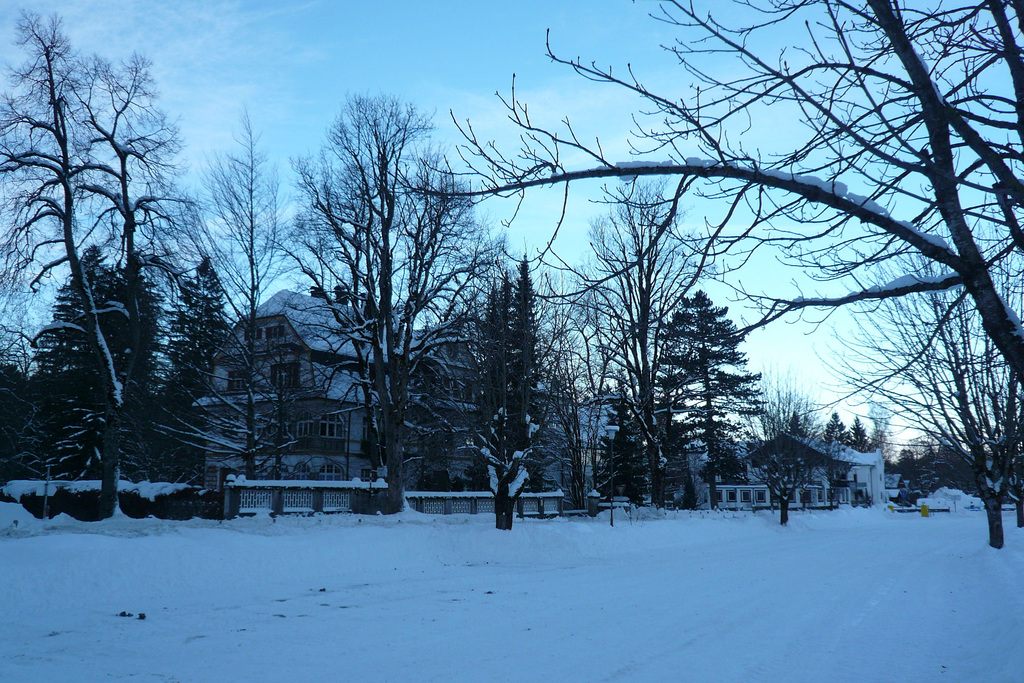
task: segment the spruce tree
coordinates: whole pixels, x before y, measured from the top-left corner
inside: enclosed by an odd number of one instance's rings
[[[825,428],[822,439],[827,444],[845,444],[848,439],[848,433],[844,424],[841,420],[837,412],[833,411],[830,419]]]
[[[756,410],[760,375],[745,372],[746,355],[737,348],[744,339],[728,316],[728,307],[715,307],[705,292],[699,291],[693,296],[685,299],[682,307],[676,311],[666,332],[670,347],[664,361],[669,373],[667,381],[677,398],[668,409],[681,413],[686,441],[701,443],[706,452],[706,459],[702,474],[709,486],[711,506],[716,506],[716,477],[728,478],[742,476],[742,465],[736,451],[736,440],[741,430],[733,416],[750,414]]]
[[[175,480],[198,480],[202,470],[203,436],[209,428],[198,400],[209,393],[216,358],[232,330],[225,314],[226,296],[220,280],[209,258],[203,258],[192,277],[183,277],[179,283],[179,295],[172,311],[167,351],[169,366],[162,419],[163,432],[169,436],[167,447],[172,453],[172,471],[167,475]]]
[[[78,324],[83,314],[83,303],[76,287],[70,281],[59,289],[53,309],[52,321],[38,341],[33,361],[36,368],[32,384],[38,397],[40,450],[45,462],[54,466],[54,475],[68,478],[99,477],[103,444],[104,388],[85,335]],[[131,366],[131,379],[125,385],[122,430],[130,436],[121,446],[121,464],[126,475],[155,452],[148,440],[154,402],[152,398],[161,383],[161,318],[160,298],[151,284],[143,279],[137,302],[139,325],[137,338],[120,306],[110,303],[101,317],[101,326],[115,367],[124,375]],[[125,284],[117,269],[108,265],[99,248],[93,246],[83,251],[82,266],[92,282],[96,300],[102,304],[124,300]]]
[[[545,468],[548,459],[535,431],[540,429],[544,420],[542,398],[539,389],[542,385],[542,368],[539,356],[540,334],[537,315],[537,299],[528,262],[525,257],[518,264],[517,275],[512,287],[512,305],[509,318],[511,337],[510,358],[513,389],[518,395],[515,404],[519,414],[516,420],[520,432],[519,443],[528,451],[524,460],[529,476],[526,488],[531,491],[542,491],[545,487]]]
[[[533,469],[533,476],[542,483],[541,463],[533,456],[534,438],[539,422],[535,392],[539,379],[535,301],[528,265],[524,260],[520,265],[517,279],[513,282],[508,273],[503,273],[488,295],[483,318],[480,322],[477,342],[483,388],[481,437],[483,454],[488,465],[492,490],[495,494],[496,528],[511,529],[512,511],[516,498],[524,490]]]
[[[206,393],[213,370],[216,356],[230,333],[230,325],[225,314],[226,298],[221,282],[208,256],[197,266],[194,277],[182,279],[180,283],[179,298],[171,319],[168,346],[170,373],[169,393],[191,404],[194,399]]]
[[[870,439],[866,428],[859,418],[857,416],[850,428],[848,436],[845,445],[859,452],[866,452],[870,450]]]
[[[6,482],[10,480],[37,477],[45,473],[45,467],[41,467],[36,454],[35,432],[32,428],[36,408],[34,403],[29,376],[23,358],[17,358],[14,353],[5,353],[6,349],[0,348],[0,482]]]
[[[58,478],[96,478],[100,473],[98,468],[101,443],[100,421],[102,417],[103,389],[98,379],[92,352],[87,345],[86,338],[77,323],[82,313],[82,301],[72,283],[68,281],[58,290],[53,308],[52,319],[46,333],[38,338],[33,364],[36,368],[33,384],[38,397],[38,420],[40,453],[43,463],[53,467],[53,475]],[[111,276],[97,248],[93,247],[83,252],[82,267],[96,285],[96,289],[108,296]]]

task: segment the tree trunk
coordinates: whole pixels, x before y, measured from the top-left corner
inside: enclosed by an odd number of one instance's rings
[[[780,525],[787,525],[789,517],[789,496],[779,496],[780,510]]]
[[[713,510],[717,508],[717,483],[713,474],[708,477],[709,510]]]
[[[495,495],[494,499],[495,519],[496,530],[511,530],[513,526],[515,502],[515,500],[508,495],[507,491],[500,490]],[[499,487],[503,489],[506,487]]]
[[[405,503],[404,492],[404,484],[401,480],[402,475],[400,466],[398,474],[392,474],[392,470],[389,465],[387,475],[387,490],[385,510],[385,514],[395,514],[401,512],[404,508]]]
[[[987,517],[989,533],[989,545],[996,549],[1001,549],[1004,544],[1004,534],[1002,520],[1002,515],[1000,501],[994,498],[986,498],[984,501]]]
[[[1016,516],[1016,526],[1019,528],[1024,528],[1024,497],[1018,496],[1015,502]]]
[[[99,501],[99,519],[107,519],[113,516],[118,508],[119,463],[120,431],[120,415],[112,408],[107,410],[102,443],[103,450],[101,464],[101,487]]]
[[[384,454],[386,461],[388,485],[385,508],[385,514],[395,514],[401,512],[405,506],[404,483],[404,435],[403,430],[404,414],[397,411],[392,404],[385,419],[390,419],[386,426],[388,437]]]
[[[664,508],[665,491],[664,468],[661,461],[662,456],[660,444],[651,439],[646,446],[650,478],[651,492],[651,504],[657,508]],[[611,496],[615,496],[614,491]],[[655,430],[649,430],[653,433]]]

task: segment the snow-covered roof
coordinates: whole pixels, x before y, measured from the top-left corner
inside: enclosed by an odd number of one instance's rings
[[[878,451],[864,453],[848,448],[844,448],[837,456],[838,458],[856,465],[868,465],[873,466],[878,465],[882,458],[882,454]]]
[[[807,445],[822,453],[826,453],[837,459],[856,465],[877,465],[882,459],[882,455],[880,451],[875,451],[866,453],[860,452],[852,448],[836,443],[827,443],[818,439],[800,439]]]
[[[268,318],[278,316],[285,317],[305,344],[314,350],[335,353],[341,353],[346,350],[351,351],[350,343],[344,334],[340,333],[339,326],[331,306],[324,300],[288,290],[280,290],[257,308],[257,318]]]

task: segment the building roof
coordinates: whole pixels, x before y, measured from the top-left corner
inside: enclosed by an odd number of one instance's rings
[[[286,318],[300,338],[310,349],[338,354],[353,355],[352,343],[345,334],[340,332],[334,309],[324,300],[288,290],[281,290],[260,305],[257,310],[257,318],[267,318],[281,316]]]
[[[828,443],[824,442],[819,439],[802,439],[807,445],[822,453],[828,454],[837,459],[856,465],[878,465],[883,458],[881,451],[875,451],[864,453],[838,443]]]

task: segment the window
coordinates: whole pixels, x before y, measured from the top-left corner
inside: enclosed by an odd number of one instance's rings
[[[240,391],[244,389],[244,381],[242,372],[238,370],[230,370],[228,373],[228,391]]]
[[[755,498],[756,502],[761,504],[766,503],[766,490],[756,490],[755,493]]]
[[[748,489],[740,491],[740,498],[741,502],[746,503],[751,503],[751,491]]]
[[[294,480],[309,480],[311,471],[307,463],[298,463],[291,468],[291,478]]]
[[[319,436],[327,438],[342,438],[343,435],[341,415],[337,413],[334,413],[321,416],[319,427]]]
[[[308,437],[314,435],[314,421],[308,413],[303,413],[300,417],[296,424],[296,437]]]
[[[727,492],[727,502],[734,503],[737,501],[737,493],[735,489],[729,489]]]
[[[319,468],[318,477],[320,481],[341,481],[345,479],[343,468],[336,464],[332,463],[325,463]]]
[[[364,481],[371,481],[376,479],[376,474],[374,470],[370,468],[362,468],[360,471],[360,479]]]
[[[294,362],[289,363],[276,363],[271,365],[271,380],[274,387],[278,389],[287,389],[296,388],[299,384],[298,380],[299,374],[299,364]]]
[[[273,326],[268,326],[265,331],[266,337],[268,339],[280,338],[284,336],[284,331],[285,329],[283,325],[277,325]]]
[[[724,502],[724,494],[723,490],[719,489],[717,492],[717,498],[718,502]]]

